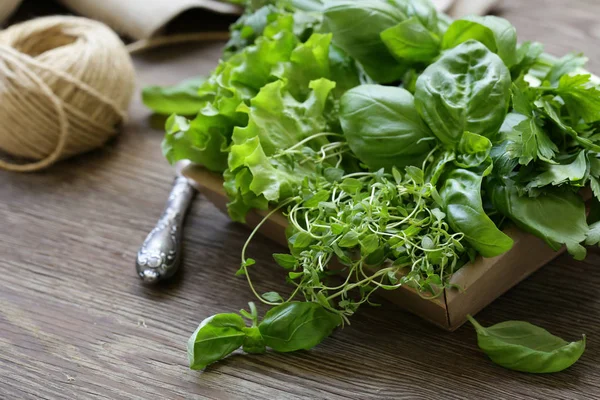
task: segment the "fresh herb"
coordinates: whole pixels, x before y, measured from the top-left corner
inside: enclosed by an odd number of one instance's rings
[[[156,113],[166,115],[176,114],[183,115],[195,115],[202,106],[207,100],[206,96],[198,93],[200,86],[204,83],[206,79],[202,77],[195,77],[183,81],[176,85],[168,87],[153,86],[145,87],[142,92],[142,99],[145,105]]]
[[[241,309],[240,315],[232,313],[214,315],[204,320],[190,338],[188,342],[188,358],[191,369],[203,369],[210,364],[222,359],[241,347],[245,352],[256,354],[264,353],[267,347],[279,352],[287,352],[311,348],[317,345],[335,329],[341,322],[338,316],[327,311],[318,304],[306,302],[291,302],[271,308],[265,315],[262,321],[258,323],[258,313],[254,304],[249,302],[250,312]],[[244,322],[244,318],[248,319],[252,324],[249,328]]]
[[[575,363],[581,356],[585,350],[586,342],[585,334],[579,341],[569,343],[541,328],[524,321],[507,321],[486,328],[482,326],[472,317],[467,317],[477,331],[478,345],[494,363],[506,368],[518,371],[533,373],[549,373],[562,371]]]
[[[190,339],[191,367],[200,369],[242,347],[246,352],[289,351],[314,347],[355,313],[362,303],[374,304],[372,296],[378,289],[393,290],[407,284],[425,298],[439,297],[450,284],[453,273],[477,256],[493,257],[510,250],[513,241],[502,232],[509,222],[545,240],[552,249],[566,248],[577,260],[586,257],[585,245],[598,245],[600,234],[600,80],[583,69],[587,58],[574,53],[559,59],[544,53],[541,43],[517,43],[516,30],[508,21],[497,17],[469,17],[454,21],[437,11],[428,0],[248,0],[245,14],[231,28],[231,39],[217,68],[204,82],[192,81],[173,88],[149,88],[143,100],[158,113],[174,113],[167,121],[163,152],[170,162],[186,159],[223,174],[230,218],[242,222],[252,208],[284,213],[289,220],[288,239],[290,254],[274,254],[275,261],[286,271],[291,293],[257,293],[250,278],[256,262],[246,256],[255,229],[244,246],[237,275],[247,278],[251,291],[262,302],[272,307],[260,324],[255,308],[239,313],[253,323],[247,327],[239,314],[221,314],[205,321]],[[554,370],[575,361],[577,345],[568,345],[526,325],[513,324],[485,330],[479,326],[480,343],[501,339],[494,332],[533,332],[545,350],[524,364],[513,337],[500,355],[487,345],[495,361],[509,354],[520,369]],[[594,197],[589,218],[581,192],[589,187]]]

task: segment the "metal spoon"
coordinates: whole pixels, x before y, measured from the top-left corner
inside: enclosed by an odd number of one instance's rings
[[[182,242],[182,235],[183,225],[187,211],[195,193],[195,189],[190,185],[187,179],[178,173],[176,177],[164,210],[154,229],[149,233],[138,252],[136,260],[136,271],[144,283],[152,284],[166,279],[174,275],[178,269],[181,262]],[[177,172],[182,168],[178,164]]]

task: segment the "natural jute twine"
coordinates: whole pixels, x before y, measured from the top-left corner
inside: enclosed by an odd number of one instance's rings
[[[16,163],[0,160],[0,168],[15,171],[33,171],[47,167],[58,160],[99,147],[116,134],[116,127],[125,119],[127,108],[135,88],[135,74],[131,58],[119,37],[109,28],[103,24],[86,18],[60,16],[40,18],[12,26],[0,33],[0,149],[10,155],[36,161],[25,164]]]

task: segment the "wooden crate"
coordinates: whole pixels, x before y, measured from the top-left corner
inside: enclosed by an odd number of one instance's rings
[[[465,322],[467,314],[475,314],[522,280],[559,255],[563,250],[555,252],[539,238],[511,227],[504,231],[514,240],[514,246],[508,253],[492,258],[478,257],[476,261],[464,266],[453,275],[450,282],[457,285],[464,290],[446,289],[441,297],[431,300],[424,299],[411,287],[402,287],[393,291],[381,291],[381,295],[401,307],[447,330],[455,330]],[[223,188],[222,176],[195,165],[188,165],[182,172],[200,191],[208,199],[225,214],[228,200]],[[277,213],[261,226],[259,231],[273,240],[287,247],[285,232],[288,220],[281,214]],[[266,213],[256,210],[250,212],[247,217],[247,226],[254,227],[261,221]]]

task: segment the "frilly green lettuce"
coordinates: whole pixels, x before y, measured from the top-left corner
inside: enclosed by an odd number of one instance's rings
[[[289,91],[289,81],[279,80],[264,86],[248,107],[243,104],[237,110],[248,114],[248,123],[246,127],[235,127],[233,134],[233,144],[229,150],[228,169],[225,175],[225,186],[231,201],[228,206],[232,219],[242,221],[247,210],[254,207],[264,208],[268,202],[276,202],[294,195],[306,176],[315,176],[315,165],[309,162],[302,164],[291,162],[288,155],[284,155],[283,151],[290,148],[312,135],[328,131],[329,127],[324,114],[327,110],[328,98],[336,83],[327,79],[323,78],[309,82],[308,86],[310,92],[303,102],[298,101]],[[327,141],[322,136],[305,144],[315,150]]]

